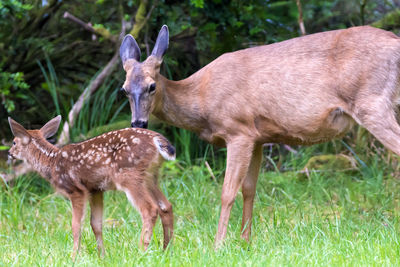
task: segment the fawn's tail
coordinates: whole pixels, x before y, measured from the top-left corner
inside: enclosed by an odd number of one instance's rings
[[[155,144],[158,150],[164,159],[169,160],[175,160],[176,156],[176,152],[174,147],[165,137],[161,135],[158,135],[153,138],[154,145]]]

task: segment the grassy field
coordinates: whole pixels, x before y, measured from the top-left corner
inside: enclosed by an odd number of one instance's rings
[[[202,160],[193,165],[169,163],[163,169],[164,178],[160,182],[160,187],[174,206],[175,222],[175,236],[171,245],[166,251],[162,251],[162,232],[159,220],[149,249],[145,252],[138,247],[141,223],[139,214],[132,208],[123,194],[118,192],[109,192],[105,194],[104,236],[106,252],[104,259],[98,258],[94,236],[91,231],[87,215],[83,228],[81,249],[75,263],[72,259],[71,209],[69,201],[56,194],[46,182],[36,176],[18,178],[12,187],[0,186],[0,265],[11,266],[58,266],[62,265],[93,266],[234,266],[296,265],[371,266],[400,265],[400,239],[399,204],[400,180],[389,176],[388,166],[376,160],[370,167],[350,173],[338,171],[327,173],[311,173],[309,178],[290,172],[283,173],[262,171],[257,188],[254,211],[252,243],[248,244],[240,239],[240,230],[242,201],[240,193],[233,208],[226,243],[220,250],[215,251],[213,245],[219,215],[222,169],[217,176],[217,181],[211,178]],[[291,160],[297,164],[301,159],[292,156]]]

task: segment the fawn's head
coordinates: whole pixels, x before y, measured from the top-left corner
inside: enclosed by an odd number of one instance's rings
[[[12,132],[15,137],[13,140],[13,144],[8,153],[11,158],[22,160],[27,159],[30,155],[30,151],[29,147],[33,140],[45,140],[50,137],[57,133],[58,128],[61,121],[61,117],[60,115],[47,122],[40,130],[26,130],[23,126],[12,119],[10,117],[8,118],[10,126]]]
[[[129,99],[132,115],[131,127],[147,128],[149,115],[154,107],[154,96],[157,90],[156,77],[160,71],[160,67],[162,63],[163,57],[168,47],[169,41],[169,35],[168,28],[165,24],[161,29],[158,35],[155,46],[150,56],[144,61],[140,63],[140,49],[135,39],[129,34],[125,36],[120,48],[120,55],[126,75],[126,79],[122,88]]]

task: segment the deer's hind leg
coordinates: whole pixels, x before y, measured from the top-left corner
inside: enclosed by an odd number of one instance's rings
[[[357,103],[354,113],[353,118],[357,121],[379,140],[384,146],[395,153],[400,156],[400,127],[396,119],[395,103],[389,100],[388,96],[382,95],[379,96],[375,95],[370,95],[372,96],[364,97],[361,103]]]

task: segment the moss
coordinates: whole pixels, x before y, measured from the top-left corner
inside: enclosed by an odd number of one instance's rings
[[[130,33],[134,38],[138,38],[140,32],[144,25],[146,21],[146,12],[147,0],[141,0],[135,18],[135,23]]]
[[[100,35],[101,36],[106,39],[113,40],[115,41],[115,36],[107,29],[102,25],[98,24],[100,25],[94,25],[93,28],[95,29],[96,33]]]
[[[399,26],[400,26],[400,9],[396,9],[388,13],[381,19],[371,24],[371,26],[387,30],[395,28]]]
[[[337,155],[333,154],[326,155],[322,155],[314,156],[310,158],[305,166],[302,171],[298,172],[298,179],[306,179],[309,175],[309,173],[314,171],[319,172],[336,172],[340,171],[351,172],[357,170],[356,162],[354,158],[346,155],[340,154]]]
[[[320,155],[311,157],[305,166],[304,169],[313,170],[352,170],[356,169],[356,163],[353,157],[341,154],[336,155],[332,154],[327,154],[329,155]]]

